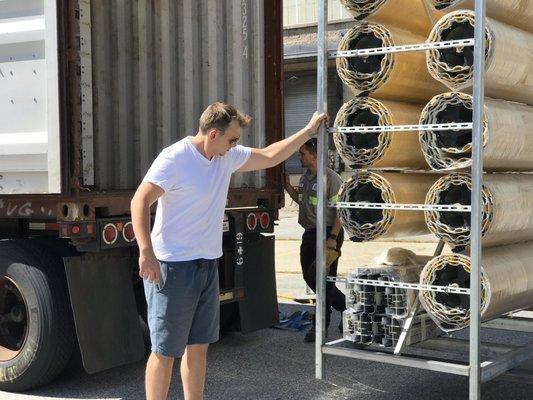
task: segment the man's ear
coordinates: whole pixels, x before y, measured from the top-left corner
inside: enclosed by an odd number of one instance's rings
[[[208,131],[208,136],[211,141],[215,140],[216,138],[217,131],[216,129],[212,129]]]

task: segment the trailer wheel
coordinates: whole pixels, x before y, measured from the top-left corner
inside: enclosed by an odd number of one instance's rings
[[[22,391],[42,385],[52,380],[64,369],[70,358],[75,340],[75,334],[64,269],[61,259],[55,256],[44,247],[29,240],[0,241],[0,390],[11,391]]]

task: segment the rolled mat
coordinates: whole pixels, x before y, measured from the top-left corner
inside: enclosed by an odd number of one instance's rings
[[[445,91],[445,86],[433,79],[427,71],[423,52],[413,51],[356,57],[340,57],[336,58],[338,76],[352,91],[357,96],[371,93],[374,98],[420,103],[424,103],[435,94]],[[343,37],[339,43],[338,51],[357,50],[425,42],[426,38],[391,26],[387,27],[379,24],[367,22],[357,22]]]
[[[338,202],[398,203],[405,204],[422,204],[427,191],[437,178],[433,175],[412,173],[379,173],[367,171],[358,171],[340,187]],[[398,238],[408,236],[419,235],[428,233],[422,212],[416,211],[407,211],[372,209],[338,208],[337,213],[342,224],[352,241],[366,241],[384,237],[389,238]]]
[[[513,245],[494,247],[483,250],[481,264],[481,321],[486,321],[506,313],[528,307],[533,305],[533,245],[529,243],[522,243]],[[469,295],[424,291],[420,291],[419,297],[424,308],[441,329],[446,332],[455,331],[469,326],[470,318]],[[461,254],[440,255],[427,263],[420,275],[420,283],[427,285],[470,287],[470,276],[471,264],[470,257]]]
[[[533,107],[514,102],[485,98],[484,104],[483,141],[483,163],[485,171],[533,171],[533,112]],[[436,170],[451,170],[471,167],[472,139],[472,130],[428,131],[421,131],[419,135],[421,148],[430,167]],[[461,123],[472,121],[472,96],[461,92],[450,92],[435,96],[425,107],[421,114],[419,124]]]
[[[347,165],[354,167],[371,167],[375,168],[390,167],[419,169],[428,168],[420,148],[417,135],[404,132],[334,132],[333,137],[337,151]],[[382,101],[367,97],[359,97],[345,103],[338,112],[335,121],[335,127],[372,126],[403,125],[417,124],[421,110],[420,106],[392,101]]]
[[[489,18],[486,23],[485,40],[485,93],[488,97],[505,99],[533,105],[533,34]],[[471,90],[473,78],[473,46],[467,46],[462,48],[434,49],[426,51],[427,66],[431,75],[454,90],[466,91]],[[467,10],[460,10],[444,15],[433,28],[428,39],[429,42],[474,38],[474,12]]]
[[[533,32],[533,0],[486,0],[486,15],[494,19],[527,31]],[[436,10],[440,10],[448,12],[459,9],[474,9],[475,0],[429,0]]]
[[[367,20],[380,23],[388,26],[393,25],[418,34],[426,36],[435,22],[443,14],[436,9],[424,5],[424,0],[340,0],[341,2],[354,17],[357,20]]]
[[[487,174],[483,176],[482,197],[482,244],[487,247],[524,241],[533,240],[533,179],[533,175],[527,174]],[[468,245],[470,240],[470,213],[455,211],[425,211],[425,219],[430,231],[453,247],[458,246],[464,247]],[[426,204],[441,205],[470,205],[471,197],[472,180],[470,176],[465,174],[454,173],[440,177],[429,190],[426,199]]]

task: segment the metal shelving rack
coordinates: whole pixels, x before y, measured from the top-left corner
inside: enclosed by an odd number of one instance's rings
[[[327,62],[329,57],[354,57],[408,51],[422,51],[434,48],[445,48],[474,46],[473,115],[473,123],[459,124],[419,125],[408,125],[381,127],[349,127],[336,129],[349,132],[402,131],[472,129],[472,185],[471,206],[437,206],[417,204],[339,203],[332,205],[327,204],[325,195],[326,179],[325,170],[329,137],[323,125],[318,132],[318,173],[317,238],[317,300],[315,364],[316,378],[323,379],[323,358],[325,354],[380,362],[460,375],[469,377],[469,399],[474,400],[480,399],[481,384],[511,369],[533,356],[533,343],[508,351],[496,350],[497,356],[480,364],[480,307],[481,215],[482,159],[482,112],[484,105],[484,76],[485,64],[483,42],[485,27],[485,0],[475,0],[475,26],[473,39],[411,45],[328,53],[326,43],[327,15],[327,0],[318,0],[317,108],[319,112],[327,112]],[[347,340],[341,339],[328,343],[324,343],[326,280],[346,282],[346,278],[325,277],[325,210],[326,206],[384,209],[394,209],[404,212],[430,210],[471,212],[471,288],[462,288],[354,279],[352,283],[420,290],[427,290],[470,295],[470,310],[476,310],[470,316],[469,355],[469,364],[411,355],[402,355],[406,335],[416,311],[417,305],[406,320],[400,340],[392,353],[358,345],[350,348],[341,345]],[[450,346],[466,348],[466,342],[442,338],[442,342],[432,338],[433,349],[446,349]],[[517,329],[517,322],[504,317],[490,323],[500,329]],[[533,332],[532,321],[520,321],[520,330]],[[434,254],[440,254],[443,244],[441,240]]]

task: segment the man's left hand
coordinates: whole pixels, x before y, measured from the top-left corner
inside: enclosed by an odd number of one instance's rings
[[[336,249],[337,245],[337,243],[335,239],[329,238],[326,242],[326,246],[327,248]]]

